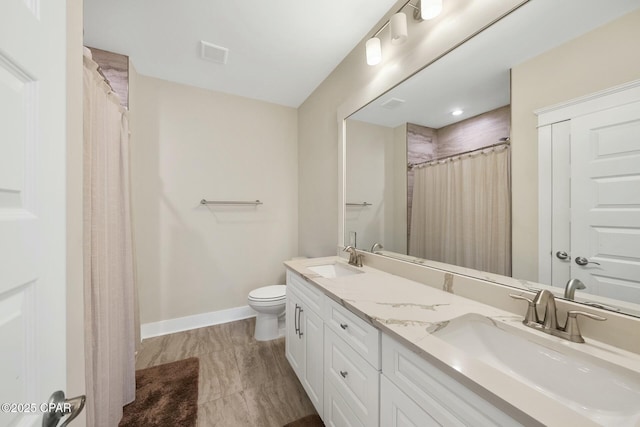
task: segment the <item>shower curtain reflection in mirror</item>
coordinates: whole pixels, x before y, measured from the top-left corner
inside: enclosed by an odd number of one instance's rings
[[[413,166],[415,176],[409,242],[409,255],[508,276],[511,276],[510,150],[509,145],[500,145],[495,147]]]

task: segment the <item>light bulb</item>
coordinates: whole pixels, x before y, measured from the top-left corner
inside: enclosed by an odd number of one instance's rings
[[[442,0],[421,0],[421,18],[424,20],[429,20],[434,18],[440,14],[443,7]]]
[[[381,62],[382,57],[381,46],[381,42],[379,38],[373,37],[366,42],[366,54],[367,64],[371,66],[376,65]]]

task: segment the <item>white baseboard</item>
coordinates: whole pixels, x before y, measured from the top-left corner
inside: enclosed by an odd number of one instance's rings
[[[256,312],[247,305],[229,309],[199,314],[155,322],[147,323],[141,325],[141,338],[143,339],[199,328],[250,318],[256,316]]]

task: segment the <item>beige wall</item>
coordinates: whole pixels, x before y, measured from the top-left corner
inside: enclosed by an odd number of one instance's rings
[[[513,68],[512,73],[512,133],[513,249],[513,277],[537,281],[538,271],[538,240],[537,135],[535,110],[585,95],[640,78],[640,57],[636,41],[640,39],[640,10],[627,15]]]
[[[67,382],[65,393],[70,397],[85,394],[84,326],[83,257],[83,183],[82,179],[83,167],[83,99],[82,95],[83,75],[83,24],[83,0],[67,0],[67,152],[67,269],[67,294],[66,298],[67,310],[67,341],[66,345],[67,357]],[[86,423],[86,410],[74,422],[74,426],[83,427]]]
[[[173,83],[140,75],[132,67],[130,89],[132,161],[132,194],[141,322],[146,323],[243,306],[250,290],[265,285],[285,282],[283,261],[297,255],[297,117],[295,109]],[[205,207],[198,203],[203,198],[211,200],[262,200],[264,205],[257,207]]]
[[[357,235],[357,248],[367,250],[375,243],[382,243],[385,250],[402,253],[406,251],[407,210],[406,185],[406,126],[402,125],[395,128],[386,127],[355,120],[347,120],[348,143],[346,147],[346,201],[353,203],[369,202],[373,205],[368,207],[350,206],[345,209],[345,242],[349,244],[350,232],[355,231]]]
[[[392,236],[393,226],[393,199],[389,195],[393,188],[394,175],[389,162],[393,162],[394,129],[355,120],[349,120],[347,124],[348,142],[346,149],[347,176],[346,193],[346,202],[357,203],[367,202],[373,205],[365,207],[355,206],[347,207],[345,213],[345,241],[351,243],[348,239],[351,232],[357,232],[357,248],[369,250],[375,242],[387,243]]]
[[[409,40],[401,46],[390,46],[387,28],[382,34],[383,63],[373,67],[366,65],[364,51],[366,36],[298,109],[299,189],[299,246],[301,255],[316,256],[335,254],[337,245],[342,238],[338,236],[339,151],[337,115],[349,114],[431,62],[456,45],[517,5],[522,4],[522,0],[487,0],[479,1],[464,0],[456,2],[445,2],[443,14],[434,21],[416,22],[409,18]],[[392,13],[388,13],[371,31],[369,35],[376,31]],[[405,2],[401,0],[390,10],[394,12]]]

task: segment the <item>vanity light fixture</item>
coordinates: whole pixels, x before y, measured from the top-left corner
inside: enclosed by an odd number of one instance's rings
[[[459,109],[456,109],[451,112],[451,114],[454,116],[458,116],[463,114],[463,110]]]
[[[413,16],[417,21],[432,19],[439,15],[442,10],[442,4],[443,0],[420,0],[414,5],[409,2],[412,0],[407,0],[390,19],[383,24],[365,44],[367,64],[371,66],[379,64],[382,60],[381,41],[378,36],[388,25],[390,28],[391,44],[396,45],[404,43],[408,38],[407,19],[406,14],[401,11],[407,6],[409,6],[415,9]]]

